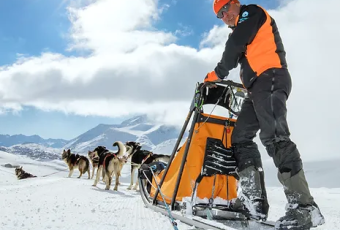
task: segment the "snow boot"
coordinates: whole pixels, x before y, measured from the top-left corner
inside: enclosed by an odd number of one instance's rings
[[[281,217],[275,224],[275,229],[280,230],[308,230],[313,227],[316,227],[325,223],[324,217],[321,213],[319,208],[315,202],[311,205],[306,205],[290,204],[286,205],[286,212],[285,216]]]
[[[239,197],[243,203],[247,211],[250,218],[258,220],[266,220],[268,216],[269,205],[267,200],[265,187],[264,184],[264,178],[262,169],[257,169],[253,166],[250,166],[245,169],[239,172],[239,176],[240,178],[239,182],[241,190]]]
[[[291,173],[289,172],[278,173],[278,177],[280,181],[284,187],[284,190],[288,203],[286,206],[286,212],[285,216],[281,217],[276,223],[276,229],[283,230],[289,229],[290,230],[303,230],[320,225],[324,224],[325,220],[319,208],[310,193],[307,181],[306,180],[303,168],[299,172],[291,177]]]

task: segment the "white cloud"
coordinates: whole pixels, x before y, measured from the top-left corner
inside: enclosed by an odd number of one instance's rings
[[[116,1],[103,0],[84,4],[79,3],[69,9],[72,26],[70,33],[71,40],[70,49],[87,50],[91,51],[91,55],[84,57],[66,57],[62,55],[53,53],[44,53],[38,57],[20,57],[14,65],[1,68],[2,84],[0,88],[2,102],[36,106],[41,109],[45,108],[70,112],[83,115],[94,114],[109,116],[119,116],[126,115],[126,111],[137,113],[148,111],[153,111],[158,114],[164,114],[164,110],[171,114],[186,114],[177,106],[169,106],[171,102],[182,103],[189,105],[197,81],[201,81],[217,60],[221,51],[214,49],[197,50],[190,47],[179,46],[175,44],[177,35],[156,30],[151,24],[160,17],[156,0],[136,0],[133,5],[123,1]],[[181,25],[181,36],[190,32],[188,28]],[[97,108],[101,104],[114,109]],[[89,107],[83,110],[84,105]]]
[[[186,26],[181,23],[178,24],[179,30],[178,28],[175,32],[175,35],[179,35],[183,37],[189,36],[194,34],[194,33],[193,29],[188,26]]]
[[[97,0],[75,1],[68,9],[72,26],[70,30],[70,49],[90,51],[90,55],[83,57],[68,57],[54,53],[45,53],[37,57],[20,56],[16,64],[0,67],[0,103],[1,111],[13,110],[18,111],[22,106],[29,105],[45,110],[55,110],[84,115],[123,116],[136,113],[147,113],[158,118],[164,118],[165,121],[182,125],[188,110],[196,82],[202,81],[206,73],[214,68],[221,56],[229,31],[226,27],[213,27],[209,33],[204,36],[199,51],[193,48],[176,45],[176,34],[159,31],[152,26],[160,17],[160,8],[157,4],[157,0],[134,0],[134,4],[128,1]],[[340,82],[337,70],[340,34],[337,23],[337,10],[340,6],[339,0],[324,0],[323,5],[332,7],[320,7],[320,2],[307,0],[297,0],[288,2],[280,8],[270,12],[277,22],[287,53],[289,68],[293,81],[293,90],[288,103],[288,116],[293,139],[301,150],[302,157],[324,157],[337,155],[338,128],[340,128],[338,117],[339,108],[337,100],[339,96],[337,88]],[[238,81],[237,69],[232,72],[232,79]]]
[[[22,109],[22,108],[19,104],[15,103],[1,103],[0,110],[0,115],[5,114],[9,112],[11,112],[15,114],[18,114]]]

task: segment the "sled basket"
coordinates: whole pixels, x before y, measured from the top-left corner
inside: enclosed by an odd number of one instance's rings
[[[231,136],[241,105],[246,93],[241,85],[227,81],[216,84],[216,88],[210,88],[201,83],[196,86],[194,96],[189,111],[166,168],[159,172],[154,172],[153,176],[150,181],[153,184],[146,189],[146,183],[150,183],[144,177],[147,167],[142,166],[139,171],[139,178],[143,200],[154,205],[163,207],[168,206],[173,210],[179,210],[183,209],[183,201],[187,199],[199,199],[198,204],[204,203],[212,205],[211,200],[217,200],[213,207],[223,206],[228,207],[229,201],[237,197],[237,182],[236,163],[231,146]],[[203,111],[204,105],[214,105],[226,109],[225,116],[221,115],[209,114]],[[191,118],[192,120],[188,135],[182,146],[179,146]]]

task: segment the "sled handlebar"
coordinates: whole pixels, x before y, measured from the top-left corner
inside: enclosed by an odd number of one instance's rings
[[[241,89],[245,89],[243,85],[239,83],[234,82],[230,80],[223,80],[219,82],[209,82],[203,83],[202,87],[201,88],[202,91],[204,87],[208,87],[210,85],[215,85],[224,87],[228,87],[232,86],[237,87]]]
[[[230,80],[221,80],[223,81],[219,82],[214,83],[214,84],[226,87],[228,86],[232,86],[242,88],[244,88],[242,84],[234,82]]]

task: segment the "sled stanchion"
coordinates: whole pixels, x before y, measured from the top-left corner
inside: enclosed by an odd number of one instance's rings
[[[193,105],[191,105],[190,110],[187,115],[186,119],[183,126],[176,143],[173,149],[172,153],[170,157],[169,163],[165,170],[164,174],[163,174],[158,187],[157,188],[155,192],[155,195],[152,202],[154,204],[156,204],[157,197],[159,193],[159,189],[161,189],[163,183],[171,164],[176,153],[179,145],[183,137],[185,131],[192,115],[192,114],[194,111]],[[171,204],[171,209],[173,209],[173,207]],[[193,102],[194,104],[194,101]]]
[[[192,135],[194,131],[195,124],[197,120],[198,116],[198,112],[196,111],[195,111],[193,120],[191,126],[185,149],[182,160],[175,186],[173,196],[172,194],[171,207],[173,210],[174,206],[174,205],[178,190],[182,175],[184,167],[187,157],[189,148],[191,143]]]

